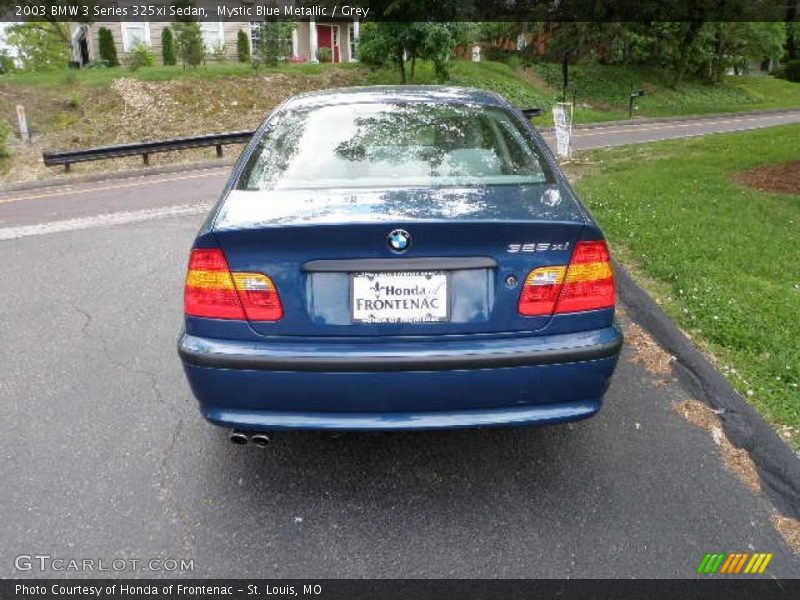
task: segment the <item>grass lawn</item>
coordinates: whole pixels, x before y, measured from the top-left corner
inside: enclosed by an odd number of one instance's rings
[[[108,85],[115,79],[124,77],[145,81],[165,81],[191,79],[203,79],[210,80],[233,77],[248,77],[279,72],[300,75],[318,75],[326,69],[359,69],[360,65],[353,63],[331,65],[309,64],[283,64],[277,67],[260,67],[256,70],[249,64],[234,62],[221,62],[196,67],[168,66],[159,66],[145,67],[132,71],[125,67],[29,72],[20,71],[0,76],[0,82],[10,86],[39,86],[48,88],[97,87]]]
[[[647,94],[637,101],[634,116],[658,117],[787,108],[800,108],[800,84],[765,76],[748,76],[726,77],[721,85],[712,85],[691,81],[684,82],[678,89],[673,88],[667,74],[662,70],[594,64],[570,66],[571,80],[576,89],[575,123],[584,123],[628,119],[628,96],[633,89],[644,89]],[[538,63],[530,67],[515,69],[503,63],[486,61],[475,63],[467,61],[455,61],[450,64],[450,84],[490,89],[499,92],[519,107],[537,106],[544,109],[544,115],[534,120],[538,126],[552,125],[551,105],[560,99],[561,64]],[[367,73],[366,84],[398,84],[399,76],[395,68],[385,68]],[[436,84],[436,78],[430,63],[419,61],[413,83],[420,84]]]
[[[686,80],[679,88],[673,88],[668,73],[658,69],[591,64],[570,66],[570,80],[575,89],[578,108],[575,122],[589,122],[603,115],[606,120],[627,118],[630,91],[642,89],[647,93],[637,100],[634,116],[656,117],[787,108],[800,108],[800,84],[767,76],[727,76],[719,86]],[[560,94],[562,79],[561,64],[537,63],[530,68],[550,91],[551,95]],[[581,111],[587,113],[582,118]]]
[[[526,81],[516,73],[514,69],[503,63],[486,61],[478,63],[458,60],[448,64],[450,78],[446,85],[463,86],[490,89],[503,95],[516,105],[522,107],[537,107],[550,104],[549,95]],[[370,85],[395,85],[399,83],[399,75],[396,68],[384,68],[368,72],[366,83]],[[418,61],[413,84],[424,85],[438,84],[431,64],[426,61]]]
[[[536,107],[544,109],[542,116],[535,118],[534,123],[539,126],[552,125],[553,121],[551,109],[557,95],[543,80],[529,77],[529,73],[500,62],[483,61],[479,63],[467,61],[454,61],[449,66],[450,78],[447,84],[488,89],[499,93],[520,108]],[[576,112],[576,122],[593,122],[626,118],[627,114],[617,110],[597,110],[587,107],[579,107]],[[396,68],[384,68],[370,71],[366,77],[366,83],[371,85],[380,84],[394,85],[400,82]],[[425,61],[418,61],[413,83],[421,85],[438,84],[431,64]]]
[[[591,64],[570,66],[571,81],[577,92],[575,122],[580,123],[626,119],[629,93],[633,89],[645,89],[646,95],[637,101],[636,116],[667,116],[782,108],[800,108],[800,84],[767,77],[727,77],[723,83],[715,86],[689,81],[674,90],[666,73],[658,69]],[[197,80],[215,81],[234,78],[250,78],[279,73],[295,76],[315,77],[340,71],[351,84],[399,84],[399,75],[395,67],[371,69],[357,63],[331,65],[311,64],[283,64],[275,68],[261,68],[256,71],[248,64],[225,62],[192,68],[155,66],[132,71],[124,67],[40,72],[19,72],[0,76],[0,87],[7,89],[21,88],[42,89],[65,97],[86,90],[107,88],[113,80],[124,77],[146,82],[186,81]],[[449,63],[450,84],[490,89],[499,92],[519,107],[542,107],[545,113],[535,123],[546,126],[552,124],[551,106],[560,98],[561,65],[548,63],[536,63],[532,67],[514,68],[504,63],[485,61],[478,63],[459,60]],[[412,84],[437,84],[431,63],[419,60]]]
[[[571,168],[579,192],[602,225],[619,260],[626,265],[695,342],[711,353],[732,384],[796,447],[800,448],[800,211],[800,195],[768,193],[752,189],[732,180],[733,174],[756,167],[798,160],[800,124],[752,131],[591,152],[581,156],[582,163]]]

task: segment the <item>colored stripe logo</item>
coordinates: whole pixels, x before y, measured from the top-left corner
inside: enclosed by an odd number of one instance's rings
[[[771,553],[707,553],[698,566],[696,572],[700,574],[763,574],[774,555]]]

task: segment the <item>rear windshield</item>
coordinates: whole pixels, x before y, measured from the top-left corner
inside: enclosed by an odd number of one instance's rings
[[[237,185],[240,190],[264,190],[333,188],[529,184],[551,181],[544,159],[512,115],[498,107],[417,103],[399,104],[364,104],[331,106],[287,111],[277,117],[252,154]]]

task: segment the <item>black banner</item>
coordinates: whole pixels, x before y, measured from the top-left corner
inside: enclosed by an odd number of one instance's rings
[[[656,600],[682,600],[795,599],[800,597],[800,580],[718,578],[697,580],[312,580],[62,580],[0,580],[0,597],[4,600],[172,600],[179,599],[286,600],[292,598],[331,600],[433,600],[453,598],[460,600],[502,600],[531,599],[590,600],[626,598]]]
[[[45,21],[86,22],[129,21],[169,22],[187,19],[201,21],[332,20],[387,21],[469,21],[480,22],[495,21],[518,22],[595,21],[682,22],[717,21],[781,21],[798,19],[795,0],[618,0],[436,0],[244,0],[0,0],[0,11],[3,21]]]

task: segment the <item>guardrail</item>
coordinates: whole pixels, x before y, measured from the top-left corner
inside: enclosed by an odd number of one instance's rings
[[[166,140],[113,145],[80,150],[60,151],[46,151],[42,154],[45,166],[64,165],[65,171],[69,172],[71,163],[141,155],[145,165],[149,165],[149,155],[155,153],[215,146],[218,159],[223,156],[222,146],[227,145],[248,142],[255,132],[251,130],[247,131],[230,132],[210,134]]]

